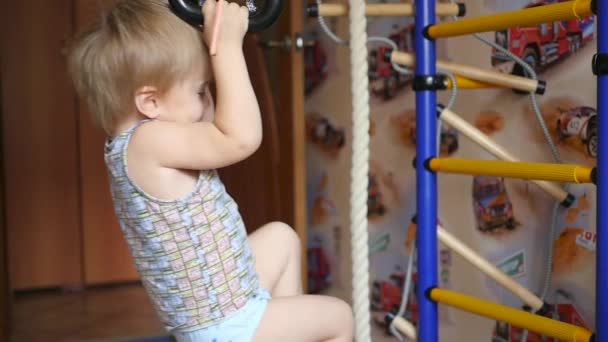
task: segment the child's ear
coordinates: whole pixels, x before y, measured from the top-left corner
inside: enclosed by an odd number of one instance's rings
[[[138,111],[143,115],[151,119],[159,118],[160,114],[160,107],[159,98],[160,94],[157,88],[149,86],[143,86],[136,91],[135,96],[135,104]]]

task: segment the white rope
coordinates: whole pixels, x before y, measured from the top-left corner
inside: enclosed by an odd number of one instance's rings
[[[368,85],[367,40],[367,31],[366,4],[365,0],[349,0],[350,40],[352,109],[353,125],[351,175],[351,187],[350,210],[353,300],[353,308],[355,319],[355,338],[357,342],[371,342],[369,279],[368,228],[367,212],[369,159],[369,141],[370,115]]]

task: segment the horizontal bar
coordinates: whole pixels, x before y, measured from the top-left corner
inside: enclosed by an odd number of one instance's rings
[[[448,232],[440,225],[438,225],[438,239],[450,249],[462,257],[471,264],[485,274],[519,297],[525,303],[532,308],[535,312],[543,309],[544,303],[541,299],[496,267]]]
[[[467,121],[461,118],[460,116],[448,109],[443,109],[439,114],[440,119],[449,125],[496,157],[503,160],[513,162],[521,162],[515,157],[493,140]],[[533,182],[563,205],[563,206],[568,207],[573,203],[574,197],[559,186],[557,184],[538,180],[533,180]]]
[[[400,316],[396,316],[392,318],[392,323],[397,330],[411,340],[416,341],[417,337],[417,334],[416,329],[412,323],[408,321],[404,318]]]
[[[531,179],[573,183],[596,183],[596,169],[577,165],[545,163],[517,162],[486,160],[474,160],[451,158],[433,158],[425,162],[426,167],[434,171],[462,174],[475,175],[482,175],[524,179]]]
[[[464,77],[463,76],[455,75],[456,83],[458,89],[480,89],[495,88],[499,88],[499,85],[483,82]],[[448,89],[452,89],[452,81],[449,77],[447,87]]]
[[[549,23],[558,21],[575,19],[595,14],[595,0],[576,0],[540,6],[507,12],[448,22],[432,25],[426,28],[425,35],[431,39],[459,36],[471,34],[502,30],[514,27],[526,27],[533,26],[544,23]]]
[[[366,16],[414,16],[415,8],[413,4],[397,3],[391,4],[366,4]],[[324,16],[322,17],[345,16],[348,12],[348,5],[340,3],[325,3],[318,5],[315,3],[310,3],[307,8],[308,16],[313,17]],[[457,16],[461,17],[465,15],[466,11],[466,6],[462,3],[458,3],[454,4],[450,3],[438,3],[436,6],[436,12],[438,16]]]
[[[546,82],[539,80],[535,80],[528,78],[494,71],[486,70],[470,66],[439,60],[437,60],[437,68],[443,70],[448,71],[457,75],[461,76],[481,82],[494,84],[502,87],[519,90],[527,92],[533,92],[540,95],[544,94],[546,87]],[[415,65],[415,57],[413,54],[399,51],[392,51],[389,60],[396,64],[412,67]]]
[[[565,341],[578,342],[588,342],[592,339],[593,335],[590,331],[582,327],[563,322],[509,307],[448,290],[435,288],[429,293],[432,300],[475,314],[500,321],[506,322],[512,325]]]

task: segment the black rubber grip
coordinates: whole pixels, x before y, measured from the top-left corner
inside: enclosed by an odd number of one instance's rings
[[[319,8],[318,4],[314,3],[310,3],[307,7],[307,13],[308,17],[315,18],[319,17]]]
[[[266,6],[256,13],[250,13],[248,31],[251,32],[259,32],[271,26],[277,20],[281,13],[283,8],[283,0],[266,0]],[[201,7],[197,1],[189,0],[169,0],[171,8],[175,14],[183,20],[194,26],[204,26],[204,20]]]
[[[463,3],[458,3],[459,12],[458,12],[457,16],[460,17],[464,17],[466,14],[466,5]]]

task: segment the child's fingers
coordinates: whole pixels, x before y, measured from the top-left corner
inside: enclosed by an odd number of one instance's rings
[[[215,0],[205,0],[202,6],[202,10],[203,14],[205,17],[209,17],[213,16],[214,13],[217,5],[217,1]]]
[[[242,19],[244,20],[248,20],[249,16],[249,11],[247,7],[243,6],[242,5],[239,9],[239,14],[240,14]]]
[[[216,54],[218,39],[220,28],[220,23],[222,20],[223,10],[224,4],[224,0],[219,0],[214,17],[214,21],[212,30],[212,38],[210,46],[210,52],[212,56]]]

